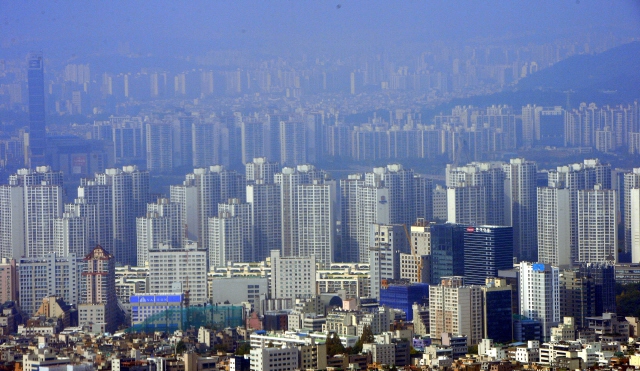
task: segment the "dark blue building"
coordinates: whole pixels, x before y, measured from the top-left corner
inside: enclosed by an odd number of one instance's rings
[[[478,226],[476,227],[467,227],[464,231],[464,273],[466,285],[484,285],[486,278],[498,276],[498,270],[504,270],[513,268],[513,231],[512,227],[502,226]]]
[[[437,285],[442,277],[455,276],[464,276],[464,263],[465,259],[464,252],[464,236],[465,226],[457,224],[446,223],[448,224],[433,224],[430,226],[431,244],[431,273],[430,282]]]
[[[543,340],[542,337],[542,326],[540,322],[535,320],[529,319],[525,317],[521,316],[516,316],[513,323],[514,325],[514,336],[516,341],[521,342],[525,342],[529,340],[538,340],[542,344]]]
[[[514,339],[513,333],[512,306],[512,293],[511,286],[505,287],[487,287],[483,288],[484,314],[484,338],[492,339],[496,343],[500,343],[504,344],[509,343]]]
[[[429,284],[417,283],[415,284],[391,284],[385,287],[383,286],[380,291],[380,304],[392,308],[402,310],[406,313],[407,321],[411,321],[413,317],[412,305],[415,303],[422,304],[428,304],[429,290]]]

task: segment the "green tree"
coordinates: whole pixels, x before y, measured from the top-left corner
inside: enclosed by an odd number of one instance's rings
[[[342,354],[345,352],[345,348],[342,344],[340,339],[336,333],[330,333],[327,337],[326,343],[327,355],[331,357],[336,355],[337,354]]]
[[[360,340],[362,344],[373,343],[374,343],[374,335],[370,326],[366,324],[363,328],[363,331]]]
[[[363,344],[372,343],[374,342],[374,336],[370,326],[366,324],[363,328],[363,330],[362,334],[354,346],[350,350],[350,354],[358,354],[362,352],[362,350]]]
[[[248,354],[250,353],[251,347],[249,342],[244,342],[240,344],[239,344],[235,352],[235,355],[239,355],[239,356],[243,355]]]
[[[176,355],[180,355],[184,353],[187,350],[186,345],[181,339],[176,345],[175,351]]]

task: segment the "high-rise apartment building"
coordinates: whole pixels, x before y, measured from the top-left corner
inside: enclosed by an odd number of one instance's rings
[[[19,294],[19,305],[27,316],[32,316],[39,307],[43,298],[50,296],[62,297],[67,304],[72,305],[78,304],[83,290],[81,279],[81,274],[84,270],[84,263],[81,258],[71,255],[64,257],[57,256],[54,252],[43,257],[31,258],[23,258],[18,260]]]
[[[298,193],[301,185],[306,184],[312,184],[314,180],[322,183],[327,175],[322,171],[316,170],[313,165],[298,165],[296,168],[284,167],[280,173],[276,174],[274,179],[276,183],[280,185],[281,196],[280,199],[281,209],[282,247],[281,249],[283,256],[296,256],[299,248],[299,198]]]
[[[480,343],[483,337],[483,319],[482,290],[480,286],[471,286],[465,285],[463,277],[443,277],[438,285],[433,285],[429,287],[429,300],[430,316],[429,320],[430,334],[432,338],[437,338],[441,337],[443,333],[448,333],[461,336],[467,336],[467,345],[474,345]]]
[[[246,194],[247,202],[250,206],[251,216],[251,221],[250,223],[253,227],[253,261],[262,261],[269,257],[272,250],[280,250],[282,246],[282,239],[280,197],[280,184],[266,184],[259,181],[255,184],[248,184]]]
[[[536,261],[538,255],[537,250],[538,246],[537,239],[537,195],[536,191],[537,169],[535,162],[525,160],[520,158],[511,159],[509,164],[505,164],[503,168],[505,172],[509,189],[507,192],[507,196],[511,205],[509,208],[511,212],[510,220],[513,228],[513,243],[514,257],[522,261]]]
[[[171,244],[170,233],[170,218],[160,215],[158,212],[153,211],[147,212],[146,216],[136,218],[136,235],[137,241],[136,245],[137,249],[137,261],[139,266],[143,266],[149,262],[149,251],[158,249],[161,244],[165,244],[178,248],[182,246],[175,246]]]
[[[176,293],[189,291],[190,303],[195,305],[207,303],[207,253],[205,249],[198,249],[196,244],[188,244],[184,248],[176,249],[169,248],[165,245],[156,250],[149,251],[149,281],[148,292],[155,293]]]
[[[173,128],[171,123],[167,122],[146,123],[146,158],[147,170],[154,171],[167,172],[173,170]]]
[[[222,213],[228,213],[230,216],[239,218],[240,226],[243,249],[242,247],[243,254],[242,261],[248,262],[255,261],[254,256],[254,237],[253,233],[254,229],[252,223],[251,206],[250,204],[241,202],[239,198],[232,198],[218,205],[218,211],[219,215]]]
[[[195,168],[193,173],[187,174],[183,186],[172,187],[172,201],[179,203],[183,211],[183,220],[185,220],[189,230],[188,236],[194,231],[197,235],[197,240],[200,246],[209,246],[209,218],[218,216],[218,205],[232,198],[238,198],[243,203],[246,198],[246,184],[244,176],[235,171],[227,170],[220,164],[206,168]],[[193,231],[192,224],[195,218],[194,213],[197,218],[197,229]],[[197,209],[188,209],[194,205]]]
[[[557,325],[560,321],[559,269],[548,264],[525,262],[520,262],[519,268],[520,314],[530,319],[538,321],[542,324],[543,338],[546,340],[550,339],[551,333],[551,328]]]
[[[69,211],[64,212],[61,218],[54,219],[53,226],[54,240],[54,251],[60,256],[67,256],[74,253],[77,256],[84,256],[88,251],[88,239],[89,229],[84,217],[80,213],[77,207]]]
[[[570,197],[570,241],[571,261],[574,262],[578,261],[578,246],[579,242],[578,231],[578,190],[592,190],[595,186],[599,184],[601,189],[612,189],[611,174],[611,166],[608,164],[603,164],[597,159],[587,159],[580,163],[571,164],[566,166],[559,166],[556,170],[548,171],[548,186],[555,188],[568,189]]]
[[[274,175],[279,172],[279,164],[274,162],[269,162],[266,157],[256,157],[252,159],[252,162],[246,162],[245,166],[246,176],[246,180],[248,184],[257,182],[261,181],[265,184],[270,184],[274,182]]]
[[[28,57],[28,69],[27,71],[28,77],[29,125],[29,163],[32,168],[46,164],[46,133],[45,110],[44,61],[42,53],[30,53]]]
[[[505,174],[502,163],[474,163],[459,167],[447,166],[447,192],[448,222],[453,223],[473,225],[492,225],[499,226],[510,225],[510,205],[505,205]]]
[[[8,185],[0,186],[0,212],[2,216],[0,220],[0,230],[2,234],[0,238],[0,250],[4,257],[20,258],[25,256],[34,257],[44,256],[54,251],[54,223],[56,218],[60,218],[63,212],[62,197],[63,192],[62,173],[52,171],[48,166],[40,166],[35,170],[21,169],[15,174],[10,176]]]
[[[309,256],[314,255],[317,261],[323,263],[329,263],[334,260],[335,238],[335,188],[335,184],[325,183],[319,180],[314,180],[312,184],[304,184],[298,185],[297,196],[297,228],[298,232],[297,241],[297,248],[294,253],[295,256]]]
[[[589,190],[579,190],[577,196],[577,222],[578,242],[577,261],[586,263],[617,262],[618,253],[617,249],[618,241],[617,191],[609,189],[603,189],[601,185],[596,184],[594,188]]]
[[[280,251],[273,250],[270,257],[271,263],[271,297],[277,299],[284,299],[309,298],[316,294],[316,261],[315,256],[302,257],[282,257]]]
[[[245,221],[239,216],[234,215],[229,211],[220,210],[218,217],[209,218],[209,243],[208,247],[209,257],[209,267],[222,267],[227,265],[227,263],[233,263],[244,262],[246,253],[245,239],[243,234]]]
[[[631,172],[624,173],[623,184],[623,195],[624,217],[624,253],[633,255],[633,250],[634,240],[637,240],[636,245],[638,249],[640,249],[640,242],[637,235],[632,235],[632,230],[636,229],[636,232],[640,227],[640,214],[636,214],[640,211],[640,198],[638,198],[640,186],[640,168],[634,168]],[[638,250],[634,256],[632,256],[632,261],[635,262],[640,261],[640,250]],[[631,218],[637,218],[634,225]]]
[[[539,262],[556,266],[572,264],[571,253],[571,197],[569,189],[565,189],[553,187],[537,187],[537,194],[538,260]]]
[[[244,119],[241,124],[241,139],[242,145],[241,149],[242,155],[242,163],[249,163],[252,159],[259,158],[266,155],[265,144],[265,136],[264,123],[259,121],[255,121]]]
[[[292,121],[280,121],[280,163],[285,166],[294,166],[307,163],[307,149],[306,126],[304,122]]]
[[[149,191],[149,172],[141,171],[135,166],[125,166],[121,169],[106,169],[104,173],[95,174],[95,184],[107,186],[111,194],[111,215],[113,247],[113,254],[117,262],[130,265],[136,265],[137,259],[136,242],[136,217],[146,215],[147,205],[150,196]]]

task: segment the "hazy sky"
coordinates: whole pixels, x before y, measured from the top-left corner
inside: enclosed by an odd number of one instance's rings
[[[183,53],[191,44],[208,49],[255,48],[263,50],[307,49],[312,50],[343,50],[367,48],[378,49],[396,45],[441,41],[467,42],[478,39],[535,41],[541,39],[546,41],[574,35],[585,30],[608,32],[622,36],[640,36],[640,0],[604,1],[585,0],[483,1],[439,1],[413,0],[391,1],[320,1],[304,0],[208,1],[198,0],[182,1],[61,1],[44,0],[40,1],[0,1],[0,57],[27,48],[76,50],[80,53],[102,49],[114,50],[119,42],[129,40],[132,50],[152,51],[176,49]]]

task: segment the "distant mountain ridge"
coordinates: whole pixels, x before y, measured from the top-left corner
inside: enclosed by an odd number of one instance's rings
[[[516,86],[516,90],[540,90],[563,91],[571,90],[582,95],[586,93],[598,93],[613,94],[618,93],[624,96],[632,96],[631,99],[640,98],[640,42],[633,42],[613,48],[601,53],[592,55],[579,55],[573,56],[520,80]]]

